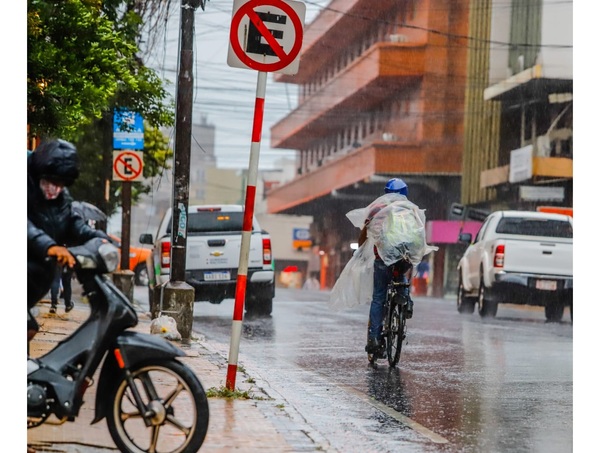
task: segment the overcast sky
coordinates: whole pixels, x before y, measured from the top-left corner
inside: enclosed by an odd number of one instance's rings
[[[247,168],[250,148],[257,78],[258,72],[254,70],[229,67],[227,59],[233,0],[208,0],[204,11],[198,8],[195,19],[194,76],[194,123],[199,123],[203,115],[208,123],[216,125],[216,143],[215,150],[218,168]],[[292,150],[270,149],[270,127],[286,115],[297,103],[297,86],[273,82],[271,73],[267,79],[265,108],[259,164],[259,169],[271,169],[278,158],[296,156]],[[153,52],[146,60],[147,65],[153,68],[164,78],[173,81],[170,89],[174,95],[176,87],[180,18],[177,10],[165,28],[164,38],[153,47]],[[330,0],[312,0],[306,4],[306,25]]]

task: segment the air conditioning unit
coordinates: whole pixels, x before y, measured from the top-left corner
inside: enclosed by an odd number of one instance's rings
[[[544,135],[536,137],[536,157],[550,157],[551,147],[551,141],[548,135]]]
[[[396,135],[389,132],[384,132],[382,135],[383,142],[384,141],[388,142],[397,141],[398,139],[398,137]]]
[[[390,42],[396,43],[403,42],[408,42],[409,40],[408,36],[403,34],[390,34],[389,37]]]

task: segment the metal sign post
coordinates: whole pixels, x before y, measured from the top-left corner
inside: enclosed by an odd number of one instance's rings
[[[302,44],[305,4],[295,1],[271,0],[234,0],[228,59],[229,66],[258,70],[257,85],[245,202],[239,264],[236,286],[235,300],[226,383],[227,389],[234,390],[237,370],[238,357],[246,292],[249,252],[252,229],[264,108],[267,72],[277,72],[289,74],[297,73],[299,65],[299,54]]]
[[[226,387],[232,391],[235,387],[235,380],[237,369],[239,346],[241,337],[244,306],[246,292],[249,251],[252,230],[259,156],[264,107],[267,72],[258,72],[256,95],[251,147],[250,151],[248,176],[245,200],[239,265],[236,286],[235,300],[226,383]]]
[[[143,164],[144,132],[143,118],[139,113],[121,108],[114,110],[113,119],[113,162],[113,180],[122,181],[122,214],[121,237],[121,258],[120,267],[122,271],[129,270],[131,215],[131,182],[143,179]]]

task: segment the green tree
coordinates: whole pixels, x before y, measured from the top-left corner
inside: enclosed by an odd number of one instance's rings
[[[72,190],[74,197],[96,204],[111,215],[119,201],[112,190],[109,200],[105,200],[105,183],[112,178],[112,109],[123,107],[140,113],[145,121],[145,176],[154,176],[159,172],[172,153],[168,148],[166,140],[159,131],[161,127],[172,126],[174,121],[174,105],[157,74],[145,66],[139,55],[139,42],[142,36],[151,36],[153,28],[168,15],[170,0],[28,0],[28,44],[27,105],[29,133],[40,138],[59,137],[73,141],[77,146],[81,157],[82,175]],[[140,193],[148,192],[149,188],[140,183],[134,183],[134,202]]]
[[[102,151],[105,135],[101,133],[102,127],[102,121],[97,121],[85,129],[81,138],[76,142],[80,159],[80,177],[70,189],[73,196],[77,199],[87,201],[103,209],[107,215],[112,215],[121,203],[120,192],[123,183],[112,181],[112,149],[108,157],[109,162],[107,167],[104,163],[107,159]],[[168,138],[157,128],[150,126],[146,121],[144,136],[144,177],[149,178],[169,169],[167,162],[173,153],[168,144]],[[134,182],[132,186],[132,203],[136,202],[142,194],[150,192],[151,187],[148,183]],[[105,198],[107,189],[106,184],[108,180],[109,185],[108,192],[108,202]],[[98,169],[105,169],[109,171],[99,172]]]

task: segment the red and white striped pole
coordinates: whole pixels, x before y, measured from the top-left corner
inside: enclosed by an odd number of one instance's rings
[[[238,272],[236,286],[235,300],[226,383],[226,388],[234,391],[236,378],[239,348],[242,330],[242,325],[247,282],[247,275],[250,243],[254,210],[261,136],[264,111],[264,101],[266,88],[267,72],[258,71],[258,75],[250,154],[242,232],[242,237]]]

